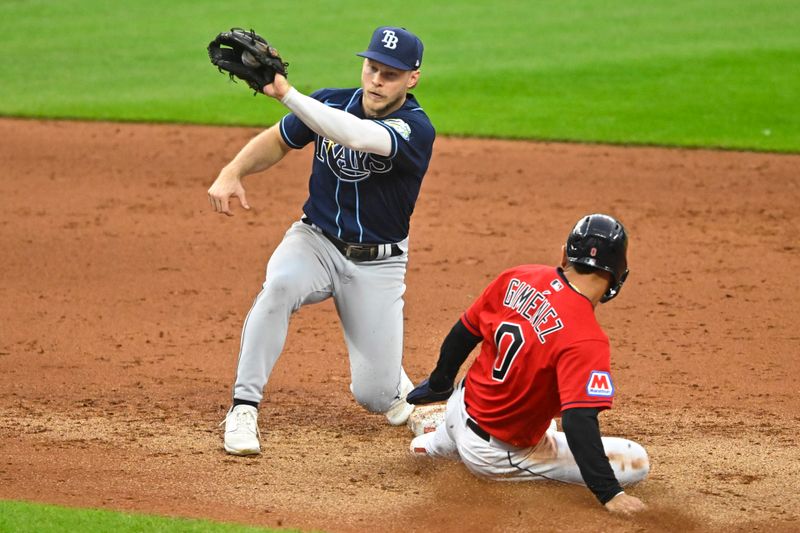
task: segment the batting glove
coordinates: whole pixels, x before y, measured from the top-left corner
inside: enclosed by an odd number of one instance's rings
[[[432,390],[429,384],[429,379],[426,379],[418,385],[407,395],[406,400],[408,403],[416,405],[423,405],[447,400],[452,394],[454,389],[452,386],[445,391],[436,391]]]

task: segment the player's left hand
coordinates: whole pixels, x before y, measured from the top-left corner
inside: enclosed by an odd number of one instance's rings
[[[285,77],[287,73],[288,63],[284,62],[276,49],[270,45],[268,41],[252,30],[248,31],[240,28],[233,28],[229,31],[219,33],[214,40],[210,42],[207,48],[209,59],[220,71],[229,75],[231,79],[235,77],[245,81],[251,89],[257,92],[262,91],[264,86],[272,83],[275,75],[279,73]]]
[[[426,379],[415,387],[406,397],[406,402],[416,405],[422,405],[447,400],[452,394],[454,390],[452,386],[446,391],[436,391],[432,390],[429,384],[429,379]]]
[[[611,513],[628,515],[646,510],[645,504],[640,499],[622,492],[604,504],[606,508]]]

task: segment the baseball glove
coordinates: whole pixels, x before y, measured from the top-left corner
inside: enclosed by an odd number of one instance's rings
[[[407,395],[406,400],[408,403],[416,405],[423,405],[447,400],[452,394],[454,390],[452,386],[448,389],[444,391],[434,391],[430,386],[429,379],[426,379],[418,385]]]
[[[208,54],[211,61],[222,72],[227,72],[234,82],[234,76],[244,81],[257,93],[262,92],[262,87],[273,82],[276,72],[286,76],[288,64],[283,61],[276,49],[269,45],[267,41],[252,30],[246,31],[240,28],[233,28],[229,31],[219,33],[215,39],[208,44]]]

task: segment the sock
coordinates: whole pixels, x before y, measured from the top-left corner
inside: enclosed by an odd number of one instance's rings
[[[260,403],[252,401],[234,398],[233,403],[233,407],[236,407],[238,405],[246,405],[251,406],[257,409],[258,409]]]

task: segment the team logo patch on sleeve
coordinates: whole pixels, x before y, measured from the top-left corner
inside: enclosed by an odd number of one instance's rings
[[[589,396],[600,397],[611,397],[614,393],[614,387],[609,373],[602,371],[592,371],[589,378],[586,389]]]
[[[390,127],[400,135],[404,139],[408,141],[410,137],[411,129],[407,123],[401,119],[397,118],[393,118],[384,120],[383,123]]]

